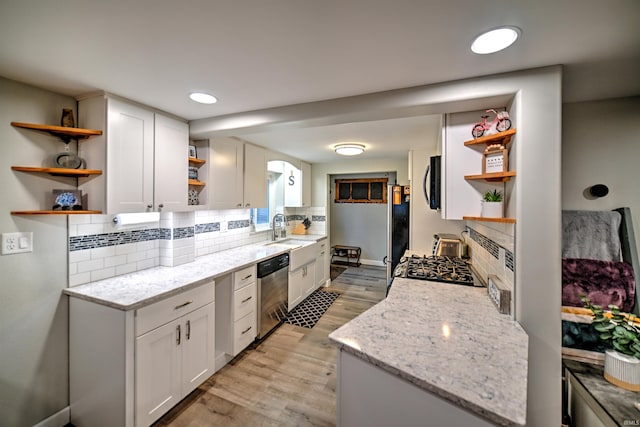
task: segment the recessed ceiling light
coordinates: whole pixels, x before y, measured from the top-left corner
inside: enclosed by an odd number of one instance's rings
[[[521,32],[517,27],[509,26],[505,26],[503,27],[499,27],[488,31],[476,37],[471,46],[471,50],[475,53],[480,54],[488,54],[500,51],[513,44],[519,36]]]
[[[358,155],[364,152],[364,145],[360,144],[348,143],[343,144],[339,144],[334,147],[335,153],[346,156],[351,156]]]
[[[200,92],[194,92],[189,95],[189,96],[193,101],[204,104],[213,104],[217,102],[217,98],[209,94]]]

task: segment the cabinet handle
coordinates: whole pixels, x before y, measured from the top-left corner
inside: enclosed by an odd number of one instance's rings
[[[239,203],[235,206],[240,207],[242,207],[242,205],[243,204]]]
[[[243,279],[243,281],[248,279],[252,277],[252,274],[250,274],[246,276],[241,279],[242,281]]]
[[[176,328],[176,334],[177,332],[176,339],[176,344],[179,345],[180,345],[181,341],[181,329],[180,325],[177,325]]]
[[[252,299],[252,296],[250,296],[241,301],[241,303],[244,303]]]
[[[241,335],[243,335],[250,331],[252,328],[252,326],[249,326],[247,329],[241,332]]]
[[[189,340],[190,338],[190,320],[187,320],[186,325],[186,339]]]
[[[250,207],[251,205],[252,204],[248,203],[244,206],[246,207]]]
[[[153,207],[153,205],[152,204],[148,204],[147,207],[147,209],[152,209]]]
[[[182,304],[178,305],[173,308],[176,310],[182,308],[189,305],[194,302],[191,300],[189,300]]]
[[[160,209],[161,209],[165,206],[163,204],[159,204],[158,207]]]

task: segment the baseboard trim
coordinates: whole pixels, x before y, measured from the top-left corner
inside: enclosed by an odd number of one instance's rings
[[[52,415],[32,427],[63,427],[70,423],[70,410],[68,406],[58,412]]]
[[[365,265],[369,265],[376,266],[384,267],[385,265],[382,261],[376,260],[364,259],[360,259],[360,263]]]

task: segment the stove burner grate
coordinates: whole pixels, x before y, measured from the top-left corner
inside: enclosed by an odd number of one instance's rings
[[[437,256],[421,257],[416,255],[406,258],[404,271],[400,274],[404,277],[413,279],[434,281],[474,286],[473,276],[467,263],[463,260],[459,258],[443,256]]]

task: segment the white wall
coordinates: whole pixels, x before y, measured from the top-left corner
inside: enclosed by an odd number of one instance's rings
[[[621,99],[565,104],[563,108],[562,180],[562,209],[608,210],[620,207],[629,207],[632,214],[637,247],[640,248],[640,173],[638,172],[640,159],[640,96]],[[584,190],[595,184],[606,184],[609,188],[609,194],[603,198],[589,199],[584,196]]]
[[[68,303],[62,292],[67,283],[67,219],[66,215],[46,216],[12,216],[9,211],[44,209],[49,203],[48,196],[53,188],[71,188],[75,183],[73,178],[52,179],[48,176],[11,171],[11,165],[41,166],[50,155],[63,151],[64,145],[59,139],[40,132],[12,127],[10,121],[46,124],[59,124],[63,107],[75,109],[75,99],[0,78],[0,183],[0,232],[33,232],[33,253],[0,256],[0,423],[4,426],[31,426],[67,407],[68,401]]]

